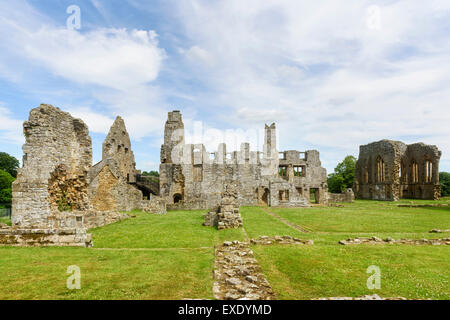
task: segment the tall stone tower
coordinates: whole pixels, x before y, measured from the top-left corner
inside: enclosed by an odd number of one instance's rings
[[[172,163],[177,162],[177,158],[182,155],[172,152],[177,150],[181,151],[183,146],[185,142],[184,131],[184,125],[182,121],[182,116],[180,112],[176,110],[168,113],[168,119],[165,124],[164,139],[164,143],[161,147],[161,163]]]
[[[175,203],[185,199],[184,189],[185,179],[182,168],[185,144],[184,129],[184,125],[182,121],[182,116],[180,112],[176,110],[168,113],[168,118],[165,125],[164,138],[164,143],[161,147],[160,182],[160,195],[168,199],[168,203]]]
[[[277,175],[278,171],[279,162],[278,153],[276,142],[276,127],[274,122],[269,126],[265,124],[265,138],[263,148],[263,158],[261,161],[262,166],[262,170],[261,174],[264,176]]]
[[[118,116],[111,127],[109,132],[102,146],[102,161],[111,158],[115,160],[122,176],[126,178],[128,182],[135,182],[136,170],[136,165],[134,155],[131,149],[131,145],[130,138],[123,119],[119,116]]]

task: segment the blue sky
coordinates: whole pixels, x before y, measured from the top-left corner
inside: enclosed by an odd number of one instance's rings
[[[81,118],[88,124],[93,141],[94,163],[100,160],[102,142],[117,114],[124,118],[130,134],[138,168],[144,170],[157,169],[164,124],[168,111],[176,109],[183,113],[188,142],[204,142],[212,152],[222,140],[227,142],[228,150],[239,148],[241,142],[250,141],[254,150],[262,148],[262,130],[265,123],[277,122],[279,150],[320,150],[322,163],[330,172],[348,153],[357,156],[359,145],[387,138],[411,143],[420,141],[437,145],[442,151],[441,170],[450,171],[450,0],[410,1],[378,1],[348,0],[344,1],[250,0],[207,1],[203,0],[126,1],[0,0],[0,149],[21,158],[22,124],[31,109],[42,103],[52,104]],[[65,11],[72,4],[81,9],[81,29],[69,31],[65,22],[70,15]]]

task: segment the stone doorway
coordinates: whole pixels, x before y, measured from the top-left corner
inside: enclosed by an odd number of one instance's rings
[[[320,190],[317,188],[310,188],[310,203],[320,204]]]
[[[173,200],[175,204],[181,202],[183,199],[182,195],[178,193],[176,194],[174,194],[173,199]]]
[[[265,205],[269,205],[270,192],[268,188],[266,188],[265,187],[264,192],[261,199],[264,206]]]

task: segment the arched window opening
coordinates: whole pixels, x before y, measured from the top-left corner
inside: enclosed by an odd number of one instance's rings
[[[401,162],[399,172],[399,182],[401,183],[405,183],[406,181],[407,176],[407,172],[405,170],[405,166],[403,162]]]
[[[380,157],[378,157],[376,163],[376,181],[379,183],[385,182],[385,165],[383,159]]]
[[[364,176],[363,180],[365,184],[366,182],[366,185],[369,181],[369,177],[368,170],[366,169],[364,169]]]
[[[418,183],[419,181],[419,168],[417,162],[414,160],[413,159],[411,166],[411,179],[412,183]]]
[[[426,160],[425,166],[426,176],[426,181],[427,183],[431,183],[433,179],[433,164],[430,160]]]

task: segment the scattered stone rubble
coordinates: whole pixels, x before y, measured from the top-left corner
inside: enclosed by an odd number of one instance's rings
[[[429,233],[446,233],[450,232],[450,229],[442,230],[436,229],[432,229],[434,230],[430,230]]]
[[[204,226],[214,226],[218,228],[218,230],[229,229],[236,229],[243,226],[242,219],[239,210],[239,204],[237,198],[237,183],[231,183],[225,186],[225,190],[221,199],[220,206],[214,209],[208,213],[204,216],[205,219]]]
[[[397,244],[418,245],[450,245],[450,238],[436,239],[405,239],[395,240],[389,237],[383,240],[383,239],[374,236],[369,238],[351,238],[344,240],[339,241],[339,244],[344,245],[367,244]]]
[[[407,300],[407,299],[403,297],[399,297],[383,298],[376,294],[372,295],[365,295],[361,297],[334,297],[322,298],[312,299],[315,300]]]
[[[271,300],[275,299],[275,295],[269,283],[262,273],[259,265],[254,257],[253,252],[250,247],[248,242],[232,241],[234,242],[224,242],[222,246],[215,249],[215,258],[214,283],[213,292],[216,299],[225,300]]]
[[[0,229],[0,245],[7,246],[69,246],[92,247],[92,235],[87,233],[85,228],[63,229],[25,229],[9,228],[3,229]]]
[[[401,204],[396,206],[400,207],[415,208],[422,208],[439,207],[450,207],[450,204],[441,203],[437,203],[435,204]]]
[[[259,236],[261,237],[255,239],[251,239],[250,242],[251,244],[262,245],[283,244],[307,245],[313,245],[315,241],[311,240],[303,240],[287,235],[283,235],[285,236],[276,236],[272,237],[266,236]]]

